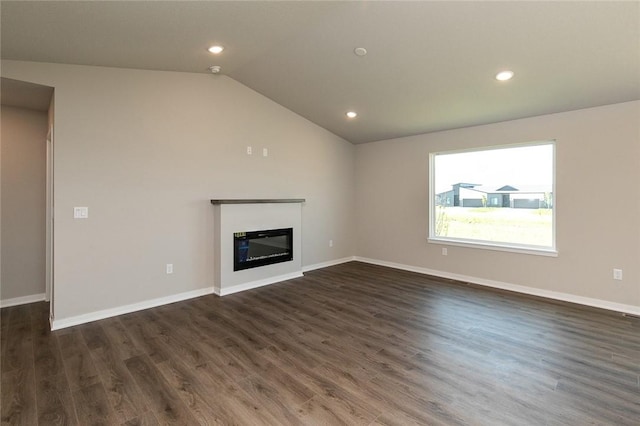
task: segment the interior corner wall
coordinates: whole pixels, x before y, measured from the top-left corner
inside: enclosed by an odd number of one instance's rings
[[[92,314],[184,294],[191,294],[213,289],[214,214],[210,199],[250,198],[306,198],[302,211],[302,264],[305,268],[354,255],[355,146],[224,75],[151,71],[2,60],[2,76],[55,87],[54,198],[54,278],[55,322],[81,318],[89,320]],[[73,219],[73,207],[88,206],[88,219]],[[165,274],[166,263],[174,264],[174,274]],[[253,155],[247,155],[246,146],[253,146]],[[263,147],[268,149],[268,157],[261,156]],[[328,239],[333,239],[335,245],[329,248]]]
[[[534,294],[569,295],[565,300],[604,301],[594,305],[618,304],[627,310],[640,313],[640,193],[637,188],[640,177],[640,101],[631,102],[487,125],[421,135],[360,145],[356,147],[356,177],[357,257],[432,271],[444,276],[468,276],[479,283],[485,281],[529,288]],[[427,243],[429,201],[429,152],[483,147],[551,139],[556,139],[556,226],[558,257],[550,257],[471,248],[448,246],[448,256],[441,255],[442,244]],[[612,268],[621,268],[624,272],[622,281],[613,281]]]
[[[26,298],[32,300],[45,297],[45,225],[46,151],[46,140],[48,128],[47,113],[33,110],[6,106],[1,107],[1,178],[1,275],[0,296],[3,304],[13,299]]]

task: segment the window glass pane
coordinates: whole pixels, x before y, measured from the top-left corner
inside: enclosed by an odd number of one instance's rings
[[[459,242],[488,243],[494,245],[551,249],[555,248],[553,215],[554,199],[554,142],[532,144],[459,152],[448,152],[432,154],[431,163],[432,169],[431,192],[434,198],[431,204],[430,238],[449,240]]]

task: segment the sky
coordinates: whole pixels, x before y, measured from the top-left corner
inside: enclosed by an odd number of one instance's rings
[[[438,193],[450,190],[453,184],[462,182],[488,186],[519,185],[546,185],[551,186],[553,182],[553,143],[548,143],[543,145],[515,146],[511,147],[469,152],[452,152],[435,155],[435,192]]]

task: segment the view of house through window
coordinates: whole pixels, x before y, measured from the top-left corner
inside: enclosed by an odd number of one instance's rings
[[[480,150],[432,153],[430,157],[431,184],[430,222],[429,239],[433,240],[539,250],[555,250],[554,213],[554,141],[546,141],[527,144],[488,148]]]

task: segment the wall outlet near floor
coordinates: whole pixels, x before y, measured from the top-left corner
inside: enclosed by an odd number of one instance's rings
[[[329,247],[333,247],[333,240],[329,240]]]
[[[172,274],[173,272],[173,264],[166,264],[166,274]]]
[[[252,148],[251,146],[247,146],[246,151],[247,155],[252,155]]]
[[[442,254],[443,256],[447,256],[448,254],[448,249],[446,248],[442,248]]]
[[[622,280],[623,278],[623,273],[622,269],[615,269],[614,267],[613,272],[613,279],[616,280]]]

